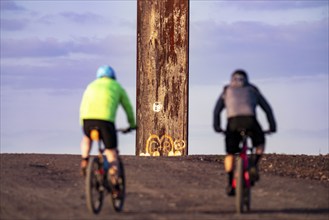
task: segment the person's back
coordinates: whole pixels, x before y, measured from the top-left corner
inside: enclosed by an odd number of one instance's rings
[[[129,123],[134,125],[134,117],[130,102],[127,95],[125,91],[119,83],[115,80],[111,78],[107,77],[102,77],[97,79],[90,83],[84,93],[80,109],[80,120],[87,119],[97,119],[115,122],[116,115],[119,104],[123,103],[122,104],[127,113]]]
[[[251,116],[255,115],[255,110],[257,103],[257,93],[256,95],[255,90],[252,86],[248,85],[249,86],[238,87],[228,86],[225,91],[225,104],[227,112],[227,117],[229,118],[237,116]]]
[[[266,113],[271,133],[276,131],[276,125],[272,109],[266,100],[255,86],[249,83],[246,72],[242,70],[237,70],[232,75],[230,84],[224,87],[224,89],[217,102],[214,112],[214,130],[217,132],[223,132],[221,125],[221,119],[220,115],[223,109],[226,108],[227,114],[227,123],[225,143],[226,143],[226,151],[227,155],[225,159],[225,169],[228,174],[229,183],[228,190],[228,195],[234,195],[234,191],[231,185],[233,177],[233,155],[240,152],[239,144],[241,140],[240,131],[242,129],[246,130],[251,133],[251,137],[254,147],[256,147],[255,169],[258,177],[257,165],[260,158],[263,153],[265,145],[265,140],[264,133],[256,118],[256,108],[258,104],[264,111]]]

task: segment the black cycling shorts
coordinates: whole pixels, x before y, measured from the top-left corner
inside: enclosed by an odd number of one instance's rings
[[[98,128],[99,132],[100,132],[100,136],[102,139],[106,149],[116,149],[117,147],[117,138],[116,129],[114,123],[107,121],[103,120],[89,119],[84,119],[83,122],[83,131],[86,136],[90,138],[90,133],[92,129]]]
[[[240,134],[241,130],[245,130],[250,137],[252,141],[252,146],[256,147],[260,145],[264,145],[265,143],[265,137],[261,127],[256,118],[257,117],[251,116],[236,116],[238,117],[233,117],[228,119],[227,127],[226,131],[227,131],[225,140],[226,146],[226,152],[229,154],[234,154],[240,152],[241,150],[239,145],[242,139]]]

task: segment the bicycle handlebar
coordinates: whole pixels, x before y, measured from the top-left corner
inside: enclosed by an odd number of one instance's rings
[[[269,135],[273,133],[275,133],[269,130],[265,130],[262,132],[266,135]],[[227,133],[227,131],[226,130],[222,130],[221,134],[222,132],[225,136]]]
[[[273,133],[275,133],[269,130],[264,130],[266,131],[263,131],[265,135],[269,135]]]
[[[120,132],[122,132],[120,133],[126,134],[133,131],[134,130],[136,130],[136,128],[133,128],[130,127],[126,128],[120,128],[115,131]]]

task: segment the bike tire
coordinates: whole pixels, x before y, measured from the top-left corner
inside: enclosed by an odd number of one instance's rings
[[[245,186],[244,193],[244,204],[246,208],[246,211],[250,211],[251,205],[251,188],[246,188]]]
[[[255,177],[250,174],[250,168],[249,166],[247,170],[244,170],[244,172],[247,172],[249,177],[249,183],[247,187],[247,184],[244,180],[244,204],[246,208],[246,212],[247,211],[249,212],[251,208],[251,189],[254,184],[254,179]],[[254,163],[249,157],[249,161],[248,162],[250,166],[250,164],[254,164]]]
[[[241,158],[239,156],[236,161],[235,171],[236,185],[236,191],[235,200],[236,212],[239,214],[243,212],[244,200],[244,187],[243,168],[243,162]]]
[[[99,172],[102,167],[98,157],[93,157],[89,162],[87,169],[85,182],[86,200],[86,204],[89,211],[94,214],[98,214],[101,210],[103,203],[104,196],[104,192],[102,180],[103,176],[102,176],[101,172]]]
[[[113,207],[116,212],[121,212],[123,208],[125,199],[125,191],[126,193],[125,184],[125,175],[124,166],[122,161],[119,157],[119,167],[118,182],[119,194],[118,196],[114,196],[114,194],[111,194],[112,201]]]

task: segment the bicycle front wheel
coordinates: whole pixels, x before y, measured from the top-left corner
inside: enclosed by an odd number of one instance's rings
[[[94,214],[98,214],[100,211],[102,207],[103,203],[103,196],[104,190],[102,178],[103,178],[101,170],[102,166],[100,162],[98,157],[95,157],[90,160],[87,168],[85,189],[86,193],[86,201],[87,207],[90,212]]]
[[[244,199],[244,187],[243,168],[243,162],[241,158],[239,157],[238,156],[236,163],[235,170],[236,188],[236,199],[235,203],[236,207],[236,212],[238,213],[242,213],[243,211],[243,206],[245,202]]]
[[[118,184],[115,186],[113,186],[113,190],[111,195],[112,199],[112,203],[115,211],[117,212],[121,212],[123,208],[125,197],[125,175],[123,163],[119,156],[118,161],[119,159],[119,167],[118,172],[119,170],[118,179]]]

